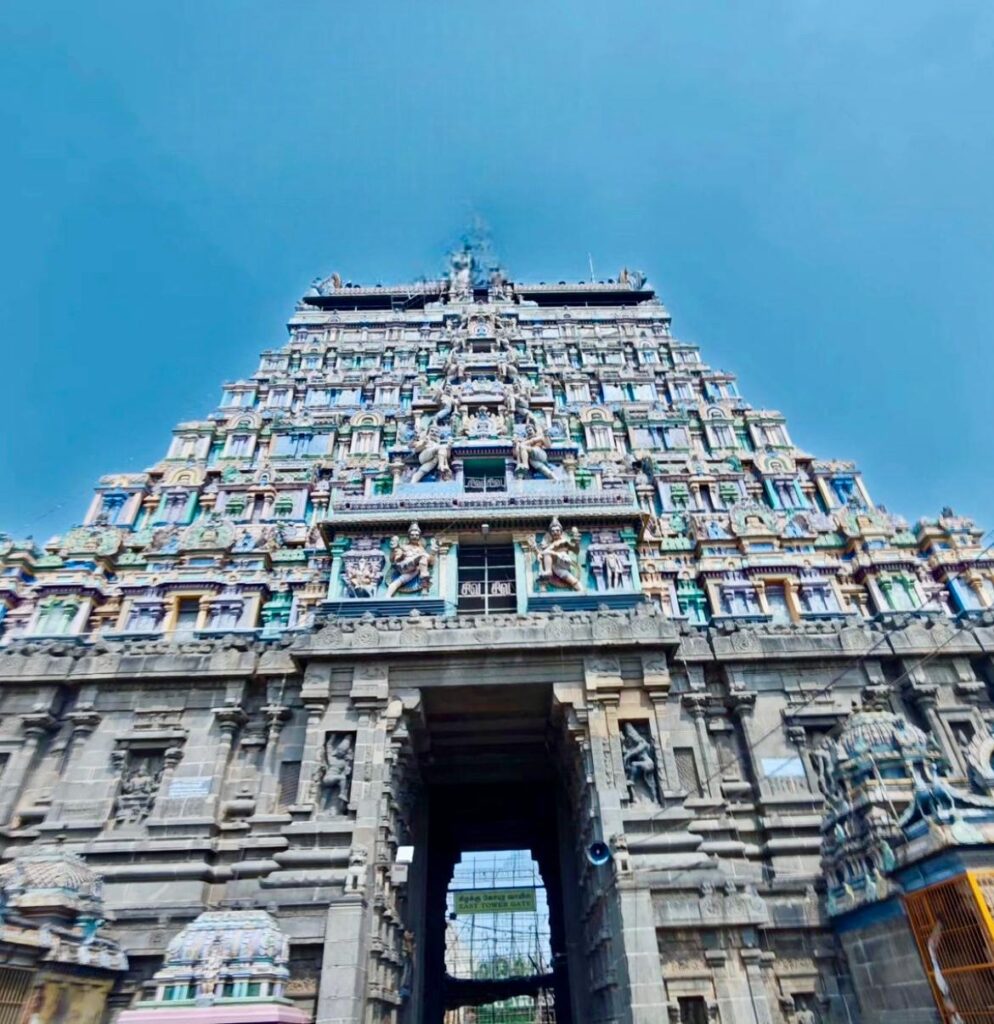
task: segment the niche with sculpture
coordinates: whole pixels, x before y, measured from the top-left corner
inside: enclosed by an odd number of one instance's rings
[[[418,523],[413,522],[404,535],[394,535],[388,542],[381,536],[361,536],[353,539],[341,556],[340,595],[350,600],[359,599],[417,597],[431,594],[435,583],[435,568],[439,553],[438,543],[433,539],[425,539]]]
[[[139,824],[148,818],[153,809],[161,784],[166,765],[166,750],[149,750],[119,749],[112,754],[114,767],[119,773],[119,783],[112,816],[115,825]]]
[[[649,725],[644,722],[629,721],[620,723],[622,759],[629,797],[632,803],[646,802],[659,803],[658,768],[654,746]]]
[[[314,775],[316,803],[319,809],[337,815],[346,815],[348,807],[355,750],[355,734],[351,732],[331,732],[326,735],[319,762]]]
[[[578,592],[583,589],[579,559],[581,543],[580,535],[576,527],[566,531],[558,518],[554,518],[540,541],[530,538],[523,544],[534,560],[535,570],[535,590],[540,591],[561,590]]]

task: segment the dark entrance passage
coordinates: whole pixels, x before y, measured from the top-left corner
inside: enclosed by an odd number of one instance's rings
[[[422,940],[423,966],[420,1024],[574,1024],[568,934],[578,934],[573,818],[562,782],[549,687],[511,686],[428,690],[426,702],[427,743],[421,756],[427,838]],[[476,929],[491,929],[491,942],[476,937]]]

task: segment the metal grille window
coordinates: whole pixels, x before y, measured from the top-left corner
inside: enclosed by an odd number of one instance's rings
[[[506,490],[506,480],[505,463],[501,460],[467,460],[465,467],[464,487],[466,492],[502,492]]]
[[[904,896],[904,903],[921,958],[943,1020],[947,1024],[994,1024],[994,899],[994,871],[970,871],[963,875]]]
[[[693,748],[674,748],[673,752],[677,770],[680,787],[694,796],[700,796],[702,791]]]
[[[461,613],[480,613],[487,614],[516,611],[514,550],[512,544],[474,545],[460,545],[458,569],[459,594],[457,610]]]
[[[301,764],[299,760],[281,762],[279,770],[278,783],[278,806],[282,809],[295,803],[300,779]]]
[[[709,1024],[709,1015],[706,1001],[702,996],[678,997],[680,1024]]]
[[[32,978],[32,971],[5,967],[0,969],[0,1024],[17,1024],[24,1019],[22,1015],[28,1000],[29,990]]]

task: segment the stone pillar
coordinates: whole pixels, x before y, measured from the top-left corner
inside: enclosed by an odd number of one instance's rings
[[[304,746],[301,758],[301,767],[296,800],[296,804],[310,808],[315,801],[314,777],[321,763],[324,740],[322,723],[327,703],[327,699],[309,699],[305,704],[307,719]]]
[[[82,701],[76,705],[76,709],[64,716],[64,720],[69,726],[68,735],[62,736],[48,745],[46,753],[39,762],[38,770],[30,788],[25,787],[25,794],[33,792],[34,806],[51,806],[53,791],[62,777],[71,782],[73,778],[73,763],[77,753],[100,722],[101,716],[94,711],[91,703]]]
[[[657,766],[657,780],[661,797],[664,792],[678,789],[675,765],[670,747],[663,744],[668,737],[665,719],[665,707],[670,696],[671,680],[668,664],[664,655],[646,655],[642,657],[643,665],[643,687],[652,704],[656,728],[655,732],[659,742],[659,762]]]
[[[739,951],[739,955],[744,968],[746,984],[755,1024],[774,1024],[774,1020],[765,983],[762,974],[763,953],[757,948],[744,948]]]
[[[701,781],[704,794],[712,798],[720,797],[720,774],[715,754],[707,728],[706,718],[709,696],[706,691],[694,691],[682,694],[682,703],[692,718],[704,768],[704,777]]]
[[[818,781],[810,756],[806,756],[809,744],[807,732],[802,725],[788,724],[785,728],[787,742],[796,748],[798,757],[803,764],[808,788],[813,793],[820,793]]]
[[[279,736],[284,724],[291,716],[290,709],[282,704],[277,702],[267,704],[262,708],[267,724],[266,737],[256,810],[256,814],[271,814],[275,812],[278,795],[279,773]]]
[[[341,538],[336,538],[329,546],[332,557],[329,579],[328,600],[341,596],[341,581],[343,554],[348,548],[348,540]]]
[[[761,768],[756,759],[756,738],[753,734],[752,725],[752,714],[756,701],[756,692],[749,690],[745,690],[744,686],[729,678],[729,691],[725,701],[727,707],[742,730],[743,745],[746,755],[749,759],[752,776],[760,785],[763,778]]]
[[[103,506],[103,498],[104,496],[102,492],[96,492],[93,496],[83,520],[84,524],[90,525],[97,517],[101,511]]]
[[[438,597],[446,601],[448,606],[455,607],[458,602],[459,593],[458,576],[458,542],[453,534],[436,536],[436,540],[438,547],[436,567]]]
[[[220,738],[215,756],[212,772],[211,792],[207,800],[208,807],[215,808],[219,805],[235,735],[248,718],[240,705],[232,704],[211,709],[220,731]]]
[[[961,772],[965,772],[966,767],[957,744],[946,728],[946,724],[937,712],[938,696],[938,685],[909,678],[904,681],[901,687],[903,696],[916,708],[928,724],[929,731],[950,764],[958,766]]]
[[[153,808],[149,816],[150,819],[162,819],[158,809],[162,802],[169,799],[169,791],[175,771],[183,756],[183,751],[181,747],[175,746],[167,749],[164,755],[164,766]]]
[[[632,1024],[659,1024],[661,1010],[665,1003],[666,993],[662,975],[651,889],[640,885],[623,888],[620,893],[621,914],[624,925],[624,946],[627,963],[630,1011]]]
[[[87,740],[97,728],[103,717],[95,711],[92,704],[78,704],[74,710],[65,716],[72,725],[72,731],[68,742],[63,769],[63,774],[69,775],[73,766],[73,762]]]
[[[349,1024],[365,1020],[363,1009],[367,977],[364,935],[367,931],[368,904],[364,894],[355,894],[338,899],[327,910],[319,992],[314,1024]]]
[[[610,937],[601,967],[595,969],[594,983],[611,990],[608,1005],[612,1006],[612,1018],[638,1024],[657,1024],[664,994],[650,890],[631,870],[627,858],[616,858],[610,867],[599,869],[599,875],[587,878],[586,885],[596,892],[604,927]],[[600,818],[601,838],[608,841],[625,835],[627,784],[618,736],[618,712],[622,683],[618,659],[610,655],[586,657],[584,666],[592,769]],[[666,692],[669,674],[662,676],[655,661],[650,676],[660,695]]]
[[[317,491],[311,493],[312,512],[309,523],[312,526],[328,518],[328,506],[330,503],[330,494]]]
[[[382,851],[377,850],[380,802],[386,775],[387,722],[385,714],[389,695],[388,666],[378,662],[364,662],[355,667],[350,699],[358,718],[350,805],[356,810],[344,897],[328,909],[319,995],[315,1018],[316,1024],[333,1024],[366,1020],[366,998],[375,979],[368,976],[373,905],[379,894],[373,891],[373,867]]]
[[[55,720],[47,711],[40,710],[21,715],[21,728],[25,737],[22,745],[13,755],[3,774],[0,787],[0,825],[8,823],[15,809],[31,767],[44,737],[50,733],[56,724]]]
[[[592,766],[599,807],[603,837],[606,841],[613,835],[625,833],[621,810],[623,797],[627,797],[627,784],[620,758],[618,744],[615,738],[617,727],[616,715],[622,683],[619,664],[615,657],[586,657],[584,667]]]

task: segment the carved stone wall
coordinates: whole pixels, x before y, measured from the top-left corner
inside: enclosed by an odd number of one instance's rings
[[[589,1016],[650,1021],[663,1005],[676,1019],[701,1009],[726,1024],[750,1021],[754,1004],[773,1023],[859,1019],[860,1009],[825,912],[819,826],[824,807],[813,752],[817,739],[843,722],[863,687],[932,655],[917,674],[919,688],[930,687],[934,722],[954,724],[943,736],[979,749],[978,734],[994,734],[994,710],[987,687],[994,630],[972,623],[938,644],[915,624],[863,632],[854,653],[837,633],[750,627],[747,639],[731,644],[723,631],[680,631],[663,617],[631,612],[538,613],[498,626],[494,620],[333,620],[289,644],[199,642],[168,647],[157,641],[131,642],[70,658],[52,642],[0,654],[0,746],[10,752],[1,785],[11,796],[4,828],[11,853],[59,838],[103,875],[115,935],[143,977],[193,909],[266,907],[300,950],[322,952],[315,988],[287,990],[305,1008],[338,1018],[360,1013],[370,1000],[406,1022],[411,1012],[399,995],[415,952],[405,938],[413,913],[396,850],[417,835],[418,754],[411,741],[424,689],[452,677],[512,687],[520,680],[547,680],[554,693],[562,772],[577,811],[573,848],[579,884]],[[122,821],[122,763],[158,780],[141,794],[141,813]],[[584,853],[595,839],[607,842],[614,858],[607,868],[593,868]],[[895,689],[894,707],[915,715],[915,693]],[[952,759],[950,782],[966,786],[968,770]],[[625,751],[637,746],[642,770],[634,773]],[[562,659],[563,646],[589,652],[574,662]],[[786,764],[791,786],[770,785]],[[654,767],[655,797],[644,780]]]

